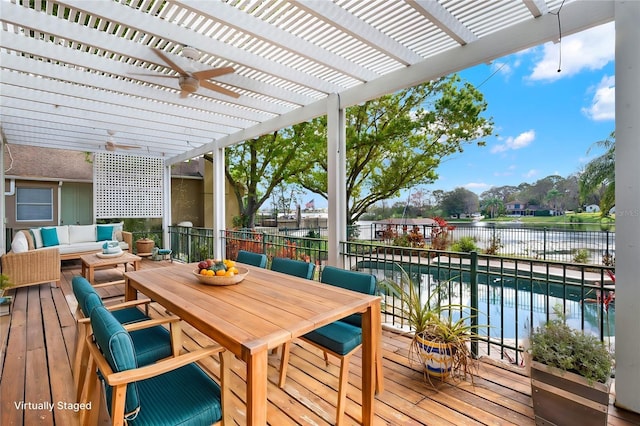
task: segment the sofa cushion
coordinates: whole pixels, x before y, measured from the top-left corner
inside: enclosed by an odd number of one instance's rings
[[[41,228],[33,228],[31,229],[30,230],[30,234],[31,232],[34,242],[34,248],[38,249],[43,247],[43,243],[41,233]]]
[[[69,228],[66,224],[61,226],[57,226],[55,227],[57,232],[59,244],[62,245],[68,244],[70,243],[69,236]]]
[[[69,225],[69,243],[71,244],[85,242],[96,242],[96,225]]]
[[[42,239],[43,246],[46,247],[56,246],[60,244],[58,237],[58,234],[56,228],[42,228],[40,231]]]
[[[114,240],[114,226],[112,225],[97,225],[97,241],[107,241]]]
[[[102,250],[103,242],[97,242],[86,242],[70,244],[63,245],[59,245],[58,248],[61,255],[66,255],[75,253],[92,252],[97,252]],[[119,245],[124,252],[129,249],[128,245],[124,242],[120,242]]]
[[[29,250],[28,242],[23,232],[17,232],[13,239],[11,243],[11,250],[15,253],[23,253]]]

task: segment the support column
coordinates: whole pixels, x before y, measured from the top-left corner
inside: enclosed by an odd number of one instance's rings
[[[169,229],[172,223],[172,214],[171,195],[172,191],[171,180],[171,166],[165,163],[163,173],[163,215],[162,219],[163,239],[163,249],[171,249],[171,243]]]
[[[225,229],[225,224],[226,220],[225,215],[225,148],[217,146],[213,153],[213,209],[214,257],[222,260],[225,256],[224,243],[220,233]]]
[[[2,135],[0,135],[0,181],[2,185],[2,192],[0,195],[1,199],[0,206],[0,255],[6,254],[7,248],[7,242],[5,241],[6,231],[6,225],[5,221],[6,215],[5,209],[6,203],[5,195],[6,187],[5,176],[4,159],[5,141]]]
[[[640,115],[640,85],[637,80],[640,73],[640,54],[638,50],[640,43],[640,1],[615,1],[615,20],[616,36],[615,59],[616,97],[615,101],[616,123],[616,209],[616,337],[615,341],[616,353],[616,406],[640,413],[640,331],[638,314],[640,310],[640,261],[640,180],[637,173],[637,165],[640,161],[640,126],[638,122]]]
[[[327,129],[328,171],[328,264],[332,266],[344,266],[340,251],[340,241],[347,241],[347,213],[346,190],[346,145],[345,112],[340,103],[340,95],[331,93],[327,101]]]

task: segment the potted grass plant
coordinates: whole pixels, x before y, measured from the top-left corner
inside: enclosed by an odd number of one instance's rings
[[[431,378],[435,378],[443,381],[450,377],[459,378],[471,377],[473,382],[475,362],[470,351],[470,341],[476,334],[478,325],[472,325],[471,315],[461,314],[466,311],[470,312],[471,308],[457,304],[440,304],[439,302],[448,282],[440,282],[426,300],[422,297],[418,284],[411,279],[406,271],[401,266],[396,265],[400,273],[400,280],[385,279],[381,283],[381,289],[387,289],[389,294],[401,302],[401,313],[407,324],[412,334],[408,356],[410,363],[419,362],[422,366],[426,380],[432,383]]]
[[[573,329],[566,324],[561,308],[556,306],[554,310],[555,318],[532,331],[529,341],[529,352],[531,363],[531,386],[536,424],[576,424],[592,426],[607,424],[611,378],[613,360],[604,343],[595,337]]]
[[[13,284],[10,281],[9,277],[4,274],[0,274],[0,316],[8,315],[10,313],[10,309],[12,301],[12,297],[4,295],[6,289],[10,288]]]

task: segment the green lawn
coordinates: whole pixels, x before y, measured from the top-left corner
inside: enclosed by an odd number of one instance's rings
[[[509,222],[518,221],[525,224],[537,224],[552,225],[589,224],[599,227],[604,222],[608,221],[611,225],[611,229],[613,230],[615,226],[615,215],[609,218],[603,219],[599,213],[570,213],[562,216],[523,216],[518,218],[501,216],[493,219],[485,219],[482,221],[493,222]]]

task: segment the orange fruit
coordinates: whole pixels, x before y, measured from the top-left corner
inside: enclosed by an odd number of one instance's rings
[[[206,276],[207,274],[207,269],[201,269],[199,273],[201,275]]]
[[[226,271],[222,269],[215,271],[216,276],[224,276],[226,273]]]
[[[233,271],[231,270],[227,270],[224,275],[227,277],[233,277],[235,275]]]

